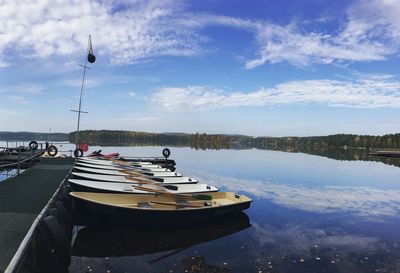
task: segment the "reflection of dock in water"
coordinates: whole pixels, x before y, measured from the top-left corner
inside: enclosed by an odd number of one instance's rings
[[[155,227],[148,229],[119,229],[109,230],[111,229],[90,228],[86,227],[79,230],[73,245],[71,254],[74,256],[87,257],[111,257],[134,256],[163,252],[168,251],[173,251],[172,254],[198,244],[214,240],[240,231],[246,229],[251,226],[249,218],[245,213],[241,212],[233,217],[226,219],[189,228],[184,227],[180,228],[163,229]]]
[[[400,158],[400,150],[378,150],[376,151],[372,151],[368,154],[372,156],[385,157]]]

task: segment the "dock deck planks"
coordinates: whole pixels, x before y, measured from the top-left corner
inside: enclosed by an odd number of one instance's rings
[[[62,181],[71,169],[74,163],[74,159],[68,158],[43,158],[39,163],[17,176],[0,182],[0,273],[5,270],[32,224],[34,220],[44,207],[57,189]]]

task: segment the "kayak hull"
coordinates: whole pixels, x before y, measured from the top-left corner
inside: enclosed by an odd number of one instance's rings
[[[119,183],[96,181],[91,180],[73,179],[68,179],[69,184],[71,185],[74,191],[96,192],[105,193],[113,193],[136,194],[148,194],[152,192],[150,191],[141,190],[134,187],[140,186],[139,184],[125,183]],[[161,189],[169,193],[176,194],[187,194],[198,193],[217,192],[218,188],[210,185],[204,184],[188,184],[174,185],[168,184],[162,185],[158,184],[156,185],[160,185]],[[144,183],[141,187],[147,187]]]
[[[76,177],[92,180],[105,181],[103,182],[125,183],[135,183],[134,178],[135,180],[135,176],[130,177],[126,176],[109,175],[101,174],[90,173],[80,172],[72,172],[71,174]],[[195,179],[190,177],[148,177],[147,179],[150,181],[154,181],[155,183],[176,184],[195,184],[199,181]]]

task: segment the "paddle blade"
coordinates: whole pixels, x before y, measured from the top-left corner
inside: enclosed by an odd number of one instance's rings
[[[192,195],[192,196],[194,199],[203,200],[212,200],[212,196],[208,195],[200,194],[196,195]]]

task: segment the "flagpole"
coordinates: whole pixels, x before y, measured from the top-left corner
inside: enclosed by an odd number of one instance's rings
[[[95,57],[93,53],[93,50],[91,40],[91,35],[89,35],[88,40],[87,52],[87,56],[85,59],[85,63],[84,65],[78,64],[84,68],[83,73],[81,86],[79,102],[79,107],[77,111],[75,110],[70,110],[78,113],[77,124],[77,130],[75,136],[76,152],[79,147],[79,141],[80,123],[80,119],[81,113],[88,113],[86,112],[81,110],[82,106],[82,99],[86,74],[86,69],[90,69],[91,68],[87,66],[88,60],[91,64],[95,61]]]
[[[79,145],[79,139],[80,123],[80,119],[82,102],[82,98],[84,85],[86,72],[87,66],[87,58],[85,58],[85,64],[83,67],[83,74],[81,86],[79,103],[78,114],[77,125],[77,129],[75,137],[76,149],[78,149]]]

